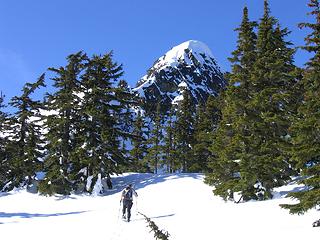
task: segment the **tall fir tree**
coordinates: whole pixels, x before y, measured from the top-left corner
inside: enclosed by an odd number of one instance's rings
[[[233,192],[240,192],[244,200],[255,199],[267,199],[272,197],[272,188],[283,185],[289,178],[292,171],[287,152],[288,144],[287,137],[290,124],[288,115],[292,109],[293,87],[297,82],[295,74],[296,68],[293,63],[294,49],[290,48],[290,43],[284,40],[289,33],[287,29],[280,29],[278,22],[274,17],[270,16],[268,1],[264,0],[264,14],[258,26],[258,33],[256,41],[253,30],[253,23],[249,23],[246,9],[244,9],[243,21],[239,29],[239,35],[238,48],[230,59],[233,64],[232,72],[229,76],[230,84],[223,98],[222,120],[214,140],[212,151],[216,153],[216,157],[210,163],[213,173],[208,175],[207,182],[215,185],[215,192],[225,198],[233,198]]]
[[[178,159],[176,155],[177,153],[174,138],[175,140],[174,127],[174,123],[175,111],[174,106],[172,106],[169,111],[164,130],[163,143],[163,163],[166,168],[167,173],[172,173],[178,170],[179,169],[178,164]]]
[[[149,171],[151,171],[157,174],[163,156],[162,152],[163,126],[163,116],[161,112],[161,108],[160,104],[157,104],[157,108],[156,112],[152,118],[150,129],[149,128],[150,133],[148,137],[148,148],[146,156],[144,158],[144,164],[149,167]]]
[[[3,128],[2,127],[6,120],[6,118],[8,114],[2,110],[5,108],[4,101],[5,96],[2,92],[1,90],[0,92],[0,121],[1,131],[3,134],[2,130],[3,132]],[[4,135],[0,135],[2,136]]]
[[[131,134],[133,130],[132,122],[133,122],[135,117],[135,113],[133,110],[138,104],[138,100],[136,96],[132,93],[130,88],[128,84],[125,80],[120,80],[118,83],[117,87],[115,89],[115,95],[118,102],[121,107],[121,109],[118,113],[117,115],[118,119],[117,121],[121,130],[121,142],[123,151],[127,151],[128,146],[126,146],[126,143],[130,140],[132,136]]]
[[[133,98],[125,81],[119,80],[123,73],[122,65],[115,63],[112,58],[112,52],[90,58],[82,51],[67,57],[68,62],[65,67],[55,68],[49,68],[56,76],[52,78],[56,92],[48,94],[46,106],[47,114],[45,121],[45,126],[48,132],[46,136],[48,141],[45,165],[46,177],[40,182],[39,191],[44,194],[69,194],[73,191],[82,192],[103,192],[103,179],[114,173],[121,173],[123,166],[126,161],[125,148],[120,144],[130,136],[128,122],[121,121],[130,113],[129,109],[133,103]]]
[[[180,164],[180,168],[182,172],[186,172],[190,171],[191,164],[192,160],[192,146],[194,143],[194,125],[195,111],[195,107],[192,101],[190,93],[188,89],[184,89],[183,94],[183,99],[179,102],[176,113],[176,120],[174,124],[174,141],[176,156],[179,160]]]
[[[113,61],[112,56],[112,52],[100,56],[94,56],[89,59],[82,80],[82,86],[84,93],[81,109],[81,114],[82,118],[81,125],[81,144],[77,147],[78,157],[80,159],[80,169],[77,169],[74,173],[79,175],[75,178],[80,181],[78,185],[84,185],[84,190],[91,193],[93,190],[103,192],[103,187],[102,180],[109,175],[115,173],[121,173],[120,166],[124,164],[126,160],[124,149],[121,146],[121,142],[124,132],[119,122],[119,117],[122,113],[127,111],[123,104],[128,98],[120,97],[125,95],[122,88],[118,84],[119,79],[123,74],[122,66]]]
[[[54,87],[56,91],[52,94],[48,94],[46,104],[47,115],[45,118],[45,127],[47,131],[46,137],[47,143],[46,147],[47,151],[47,155],[44,164],[44,170],[46,174],[45,178],[39,183],[39,191],[43,194],[69,194],[74,188],[74,177],[70,175],[74,170],[79,168],[79,160],[77,157],[76,148],[80,141],[79,137],[81,118],[80,110],[82,99],[81,77],[89,58],[81,52],[67,56],[68,63],[65,67],[55,68],[48,68],[55,75],[52,79]]]
[[[251,77],[254,93],[248,104],[253,116],[248,132],[251,136],[246,146],[251,156],[240,162],[241,173],[241,178],[245,179],[245,183],[248,187],[253,185],[257,196],[261,199],[268,199],[273,197],[271,192],[274,187],[280,186],[290,179],[290,175],[292,171],[288,156],[285,150],[287,143],[286,138],[290,124],[288,117],[293,87],[296,82],[296,76],[294,75],[296,68],[293,63],[293,57],[295,50],[289,46],[293,45],[285,40],[289,32],[287,29],[280,29],[278,22],[274,17],[270,16],[270,11],[268,1],[264,0],[264,14],[260,21],[258,28],[258,33],[256,49],[257,54]]]
[[[297,163],[298,168],[301,169],[301,175],[304,177],[300,179],[300,183],[306,185],[306,190],[288,194],[300,202],[291,205],[289,204],[280,205],[285,208],[290,209],[290,213],[295,213],[302,214],[308,210],[320,206],[320,127],[320,48],[320,4],[318,0],[310,0],[308,6],[312,9],[310,13],[315,19],[315,23],[302,23],[298,25],[302,28],[308,28],[310,32],[305,39],[306,45],[302,48],[304,49],[313,54],[313,55],[307,64],[303,76],[302,82],[304,90],[303,101],[298,109],[298,113],[290,132],[293,144],[293,158]]]
[[[232,57],[228,59],[232,64],[232,72],[226,75],[229,84],[226,90],[220,95],[219,99],[221,111],[221,120],[216,131],[212,133],[213,143],[210,149],[212,153],[209,162],[209,171],[205,179],[207,183],[215,186],[215,194],[219,195],[225,199],[233,199],[233,193],[241,191],[243,195],[248,195],[248,188],[241,183],[240,172],[240,162],[250,156],[246,146],[250,135],[247,129],[249,128],[248,123],[253,121],[252,114],[248,105],[253,92],[253,88],[250,79],[254,64],[256,60],[256,45],[257,37],[255,33],[256,22],[249,20],[248,11],[247,7],[244,7],[242,21],[239,27],[235,29],[238,33],[237,49],[232,52]],[[250,198],[250,196],[245,196],[245,198]]]
[[[146,156],[148,147],[147,146],[147,124],[145,120],[145,116],[139,111],[134,121],[133,122],[133,127],[132,138],[131,142],[132,148],[130,151],[131,163],[129,168],[131,171],[140,172],[148,172],[148,167],[143,161],[144,157]]]
[[[7,137],[8,131],[8,123],[7,125],[8,118],[8,114],[2,110],[5,108],[4,101],[4,97],[5,97],[1,91],[0,93],[0,191],[2,191],[4,186],[6,185],[8,177],[8,171],[10,170],[10,166],[9,162],[7,149],[8,141],[8,135]]]
[[[10,118],[10,136],[11,140],[7,150],[10,154],[10,172],[8,175],[8,183],[5,190],[9,191],[16,187],[30,186],[35,178],[38,171],[42,170],[44,143],[43,135],[41,131],[41,122],[40,111],[43,105],[41,101],[32,99],[31,96],[37,88],[43,87],[45,86],[44,79],[45,75],[43,73],[35,83],[26,83],[22,90],[22,95],[13,97],[10,102],[11,106],[16,108],[17,112]]]
[[[209,96],[205,106],[198,106],[197,113],[195,117],[194,136],[194,145],[192,146],[193,154],[193,159],[191,164],[190,171],[195,172],[208,172],[208,165],[209,159],[213,156],[211,151],[209,150],[213,140],[212,135],[217,129],[217,127],[221,118],[220,110],[217,101],[217,97]]]
[[[4,97],[5,97],[1,91],[0,94],[0,135],[0,143],[1,159],[4,159],[5,149],[4,151],[5,141],[5,123],[7,119],[7,115],[3,110],[3,109],[5,106],[3,102],[4,102]]]

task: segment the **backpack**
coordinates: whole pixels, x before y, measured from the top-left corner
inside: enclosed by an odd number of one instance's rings
[[[129,200],[133,199],[132,198],[132,189],[128,189],[130,190],[124,190],[124,199]]]

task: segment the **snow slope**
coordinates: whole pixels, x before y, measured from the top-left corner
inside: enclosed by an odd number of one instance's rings
[[[280,208],[278,204],[292,201],[284,197],[286,193],[300,187],[294,183],[276,190],[277,199],[261,202],[251,202],[238,204],[226,203],[212,194],[212,188],[203,183],[203,174],[180,174],[168,175],[136,174],[132,173],[119,176],[114,178],[114,190],[108,190],[104,196],[93,196],[47,197],[29,193],[23,190],[7,194],[1,193],[0,198],[0,238],[14,240],[22,239],[26,240],[37,239],[74,239],[78,240],[87,239],[126,240],[143,240],[154,239],[143,217],[137,214],[137,210],[144,213],[162,229],[168,231],[171,235],[169,239],[180,240],[235,239],[239,240],[268,239],[318,239],[320,235],[320,228],[312,228],[312,222],[320,217],[319,211],[313,210],[302,216],[290,215],[287,211]],[[131,223],[124,222],[120,218],[120,193],[127,183],[133,183],[139,195],[133,207],[133,214]]]

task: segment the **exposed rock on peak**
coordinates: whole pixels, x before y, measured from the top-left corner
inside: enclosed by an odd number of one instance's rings
[[[149,69],[147,73],[137,84],[137,86],[134,91],[138,92],[141,97],[145,98],[149,108],[154,109],[157,103],[161,104],[164,110],[168,110],[172,103],[177,103],[181,97],[181,86],[191,92],[190,93],[195,104],[204,103],[207,99],[209,95],[217,95],[226,85],[226,83],[220,69],[209,48],[203,43],[199,41],[191,40],[174,47],[156,61],[153,66]]]

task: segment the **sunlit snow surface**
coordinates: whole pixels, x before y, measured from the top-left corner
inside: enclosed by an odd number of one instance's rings
[[[186,54],[185,50],[188,49],[192,52],[199,62],[204,63],[204,58],[199,54],[203,54],[208,57],[214,58],[214,57],[211,51],[208,46],[200,41],[194,40],[190,40],[185,42],[184,42],[179,45],[174,47],[169,51],[162,57],[160,58],[158,63],[159,65],[163,64],[167,64],[173,66],[175,66],[179,61],[179,60],[183,59],[187,61],[191,61],[190,60]]]
[[[203,174],[180,174],[168,175],[136,174],[132,173],[118,176],[113,178],[114,190],[108,190],[104,196],[80,196],[72,195],[68,197],[46,197],[28,193],[24,190],[0,195],[0,239],[16,240],[58,239],[81,240],[94,239],[117,240],[143,240],[154,239],[143,217],[137,214],[137,210],[144,213],[162,229],[168,231],[171,235],[169,239],[175,240],[234,239],[241,240],[272,239],[279,240],[287,239],[292,240],[299,239],[319,239],[320,229],[312,227],[312,222],[319,218],[319,211],[313,210],[301,216],[291,215],[277,205],[281,203],[291,203],[290,199],[284,197],[290,191],[295,190],[300,187],[294,183],[278,189],[275,193],[276,199],[262,202],[255,201],[237,204],[230,202],[226,203],[212,194],[212,188],[203,183]],[[134,202],[132,220],[129,224],[120,219],[120,193],[127,183],[132,183],[140,196]]]

